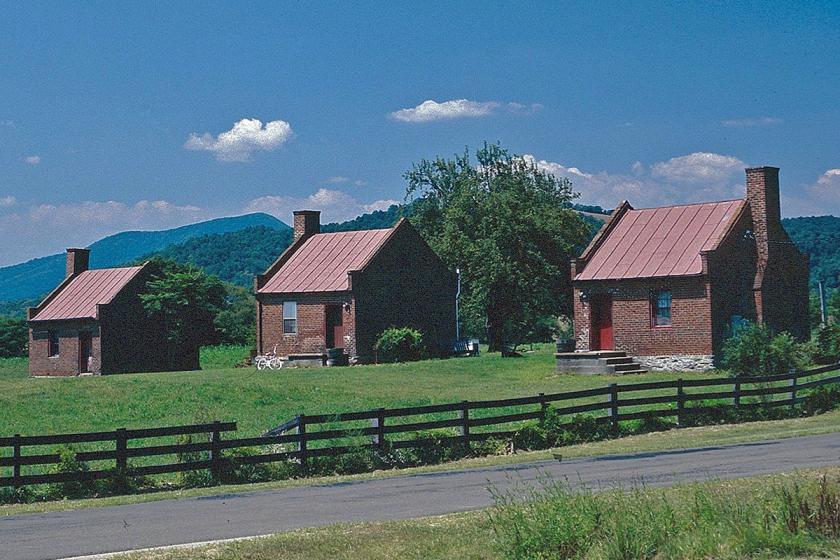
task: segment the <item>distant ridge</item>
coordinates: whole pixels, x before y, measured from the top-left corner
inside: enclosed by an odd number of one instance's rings
[[[253,213],[240,216],[220,218],[160,231],[131,231],[118,233],[104,238],[90,245],[91,253],[91,268],[98,268],[118,266],[147,254],[153,253],[171,245],[182,243],[201,236],[234,232],[253,227],[262,227],[279,231],[292,229],[287,225],[275,217],[262,213]],[[34,259],[20,264],[0,268],[0,301],[14,301],[36,298],[52,290],[64,276],[65,258],[62,253]]]

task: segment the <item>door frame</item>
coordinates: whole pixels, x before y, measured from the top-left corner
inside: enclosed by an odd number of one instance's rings
[[[93,354],[92,337],[92,332],[90,331],[84,330],[79,332],[79,374],[88,373],[92,373],[90,365],[90,361]]]
[[[590,349],[596,351],[610,351],[615,349],[613,314],[613,298],[611,294],[597,294],[590,297]],[[609,327],[611,334],[611,341],[610,348],[604,348],[602,337],[602,328],[604,325],[603,318],[609,317]]]
[[[343,348],[343,332],[344,328],[343,309],[343,304],[325,304],[325,349],[336,348]],[[339,325],[341,328],[342,336],[342,340],[336,340],[335,330]],[[333,318],[338,318],[338,324],[330,320]],[[330,339],[332,339],[332,345],[330,345]]]

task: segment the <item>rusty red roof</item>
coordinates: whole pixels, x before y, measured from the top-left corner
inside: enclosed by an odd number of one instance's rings
[[[75,277],[50,301],[31,319],[37,321],[79,319],[97,319],[97,305],[110,303],[119,292],[142,270],[142,266],[131,267],[99,269],[85,271]]]
[[[300,247],[260,289],[258,293],[288,293],[349,291],[348,272],[362,269],[395,228],[317,234],[304,241]]]
[[[701,252],[714,249],[727,230],[731,222],[744,206],[744,200],[725,201],[645,209],[628,209],[619,219],[618,223],[609,230],[576,280],[598,280],[697,275],[702,273]]]

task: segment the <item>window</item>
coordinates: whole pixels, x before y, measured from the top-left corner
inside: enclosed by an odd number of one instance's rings
[[[297,303],[293,301],[288,301],[283,303],[283,334],[297,334]]]
[[[656,327],[663,326],[671,326],[671,308],[672,296],[670,290],[663,290],[655,293],[652,302],[652,326]]]
[[[55,331],[48,331],[48,357],[57,357],[59,354],[59,334]]]

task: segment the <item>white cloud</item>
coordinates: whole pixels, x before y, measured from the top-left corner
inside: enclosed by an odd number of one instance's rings
[[[42,204],[0,216],[0,237],[9,242],[0,244],[0,266],[60,251],[69,246],[85,246],[107,235],[128,230],[155,230],[171,228],[206,219],[210,217],[202,208],[190,205],[177,205],[164,200],[150,201],[144,200],[133,204],[111,201],[90,201],[72,204]]]
[[[406,108],[390,113],[391,118],[402,122],[418,123],[465,118],[473,118],[487,116],[501,105],[497,101],[478,102],[465,99],[459,99],[440,102],[428,100],[412,108]]]
[[[655,163],[651,169],[651,176],[665,180],[680,183],[704,183],[724,180],[732,176],[736,172],[743,171],[746,165],[742,161],[735,157],[705,152],[697,152],[684,156],[676,157],[664,162]]]
[[[9,195],[10,196],[0,197],[0,208],[6,208],[14,206],[17,202],[16,197]]]
[[[782,202],[783,212],[787,215],[813,215],[840,214],[840,168],[826,170],[814,183],[803,185],[795,189],[790,189],[788,193],[795,191],[795,195],[785,195],[783,190]]]
[[[265,212],[273,215],[284,221],[289,221],[293,211],[302,209],[321,210],[322,223],[345,221],[356,217],[361,214],[379,210],[383,210],[399,202],[392,199],[383,199],[368,203],[361,202],[349,194],[337,190],[322,188],[307,197],[295,197],[274,195],[264,196],[250,201],[245,208],[245,212]]]
[[[37,165],[41,163],[41,157],[38,155],[32,155],[24,158],[24,162],[30,165]]]
[[[538,103],[534,103],[527,105],[515,102],[509,102],[506,106],[508,111],[514,113],[518,114],[529,115],[534,114],[542,110],[544,106]]]
[[[531,155],[523,156],[532,161],[540,168],[558,177],[566,177],[572,182],[574,190],[581,193],[580,202],[587,204],[596,204],[606,208],[614,208],[622,200],[629,200],[636,208],[743,197],[744,186],[743,175],[746,164],[734,157],[717,154],[699,152],[656,163],[648,167],[640,162],[634,162],[626,173],[611,173],[606,171],[588,172],[576,167],[544,160],[538,160]]]
[[[774,125],[781,124],[783,120],[776,117],[763,116],[761,117],[728,119],[720,121],[721,126],[735,128],[743,128]]]
[[[266,122],[265,126],[259,119],[242,119],[234,124],[231,130],[221,133],[215,138],[209,133],[201,134],[191,133],[184,146],[186,149],[212,152],[218,161],[233,162],[248,162],[254,151],[271,151],[276,149],[292,137],[293,132],[289,123],[281,120]]]

